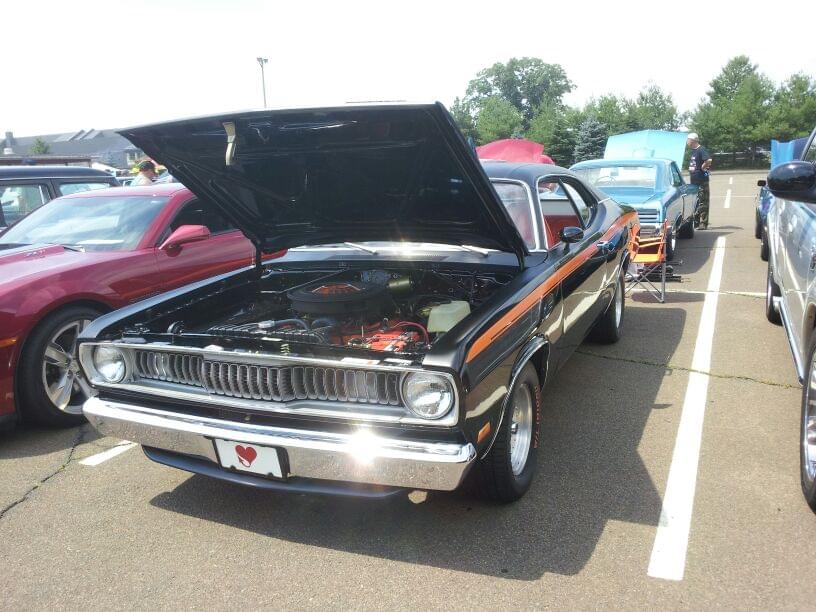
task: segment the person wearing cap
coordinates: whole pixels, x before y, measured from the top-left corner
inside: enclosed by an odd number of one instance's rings
[[[692,132],[687,135],[687,143],[691,150],[689,165],[690,182],[698,187],[698,206],[695,212],[697,222],[697,226],[701,229],[707,229],[709,220],[709,201],[710,197],[709,184],[709,170],[712,163],[712,159],[709,153],[699,142],[699,138],[697,133]]]
[[[157,175],[155,165],[152,161],[146,160],[139,163],[137,167],[139,172],[130,185],[133,186],[137,186],[152,185]]]

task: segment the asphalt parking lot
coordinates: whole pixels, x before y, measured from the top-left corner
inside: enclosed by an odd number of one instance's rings
[[[0,435],[0,607],[8,609],[53,608],[213,607],[340,608],[431,608],[457,606],[537,608],[662,607],[811,608],[815,566],[816,518],[802,498],[798,477],[799,389],[784,332],[764,319],[765,264],[752,228],[757,174],[719,172],[712,179],[711,228],[677,244],[681,283],[672,283],[666,304],[656,304],[638,292],[627,302],[622,341],[613,347],[584,344],[546,393],[539,475],[528,495],[515,505],[497,506],[461,494],[417,493],[385,502],[353,501],[251,490],[151,464],[136,447],[98,435],[87,426],[64,431],[21,429]]]

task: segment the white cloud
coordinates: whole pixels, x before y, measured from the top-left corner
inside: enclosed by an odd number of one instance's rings
[[[816,3],[811,0],[786,1],[784,18],[770,19],[776,7],[765,2],[724,3],[584,2],[549,4],[545,2],[469,3],[306,2],[295,4],[236,0],[92,1],[62,2],[6,2],[3,6],[0,112],[0,129],[12,130],[18,135],[110,127],[261,106],[260,70],[255,57],[268,56],[267,84],[270,106],[313,105],[328,101],[400,99],[453,101],[479,69],[511,57],[527,55],[562,64],[577,87],[568,100],[574,104],[609,91],[633,96],[650,80],[672,93],[681,110],[691,109],[706,92],[708,82],[731,56],[745,53],[776,82],[797,71],[816,71],[816,50],[811,37],[789,30],[790,14],[806,29],[816,23]]]

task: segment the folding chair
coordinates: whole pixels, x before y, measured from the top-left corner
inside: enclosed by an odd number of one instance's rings
[[[667,265],[666,254],[666,242],[668,222],[664,221],[660,231],[653,236],[646,237],[640,234],[636,237],[637,254],[630,260],[630,268],[626,273],[627,286],[624,294],[629,295],[638,285],[661,303],[665,303]],[[659,276],[659,281],[654,278]]]

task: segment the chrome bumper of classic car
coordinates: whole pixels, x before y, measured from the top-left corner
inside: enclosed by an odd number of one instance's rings
[[[476,453],[472,444],[429,442],[381,437],[364,428],[353,434],[282,428],[222,420],[158,410],[91,397],[84,405],[85,416],[100,433],[136,442],[146,446],[203,459],[219,465],[213,440],[219,439],[280,449],[287,454],[288,477],[380,485],[413,489],[452,490],[458,487],[475,459]]]

